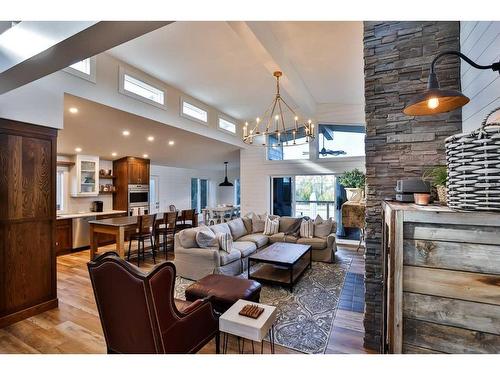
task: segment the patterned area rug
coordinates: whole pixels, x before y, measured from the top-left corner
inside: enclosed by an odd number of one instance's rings
[[[292,294],[287,288],[263,284],[260,301],[262,303],[276,306],[278,310],[278,315],[275,327],[275,339],[277,344],[305,353],[324,353],[327,346],[346,274],[351,264],[351,259],[337,259],[337,263],[333,264],[318,262],[313,262],[312,269],[306,271],[295,286]],[[177,277],[175,290],[176,298],[185,299],[184,291],[193,281]]]

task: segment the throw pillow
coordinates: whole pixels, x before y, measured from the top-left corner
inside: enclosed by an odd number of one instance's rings
[[[273,235],[277,233],[278,233],[279,227],[279,219],[276,219],[272,220],[268,218],[266,218],[263,233],[265,235]]]
[[[267,213],[265,213],[261,215],[255,214],[252,215],[252,233],[260,233],[264,231],[265,223],[265,221],[267,217]]]
[[[185,229],[179,232],[179,240],[182,247],[187,249],[190,248],[194,248],[199,247],[196,241],[196,235],[198,231],[202,229],[202,227],[196,227],[198,228],[193,228]]]
[[[294,222],[285,233],[285,235],[290,235],[296,237],[298,237],[300,233],[300,229],[302,221],[302,219],[300,218],[294,220]]]
[[[218,243],[219,245],[219,249],[228,253],[230,253],[232,250],[233,243],[233,239],[231,235],[226,233],[219,233],[215,236],[217,236]]]
[[[217,238],[217,235],[207,227],[203,228],[196,233],[196,241],[197,243],[200,248],[208,248],[219,247],[219,242]]]
[[[323,220],[318,214],[318,216],[314,223],[314,237],[326,238],[326,237],[331,233],[333,224],[333,220],[334,219],[330,218],[327,220]]]
[[[227,223],[230,229],[233,239],[236,240],[241,237],[247,234],[247,231],[244,222],[242,218],[238,218],[233,220],[232,220]]]
[[[303,219],[301,223],[300,230],[300,237],[305,238],[313,238],[314,234],[314,222],[311,220],[307,220]]]

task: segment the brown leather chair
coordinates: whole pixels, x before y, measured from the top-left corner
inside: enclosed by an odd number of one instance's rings
[[[156,220],[155,237],[159,240],[154,242],[156,242],[158,245],[160,236],[163,236],[163,245],[165,254],[166,256],[169,244],[173,249],[174,241],[174,236],[176,231],[176,227],[178,218],[178,212],[176,211],[162,213],[164,214],[162,220]]]
[[[98,310],[106,342],[108,353],[132,354],[171,353],[195,353],[215,337],[216,341],[216,352],[219,353],[219,341],[218,320],[214,314],[209,299],[197,300],[192,303],[174,299],[174,288],[176,271],[173,263],[165,262],[157,266],[149,273],[144,273],[138,268],[122,259],[114,252],[107,252],[87,264]]]

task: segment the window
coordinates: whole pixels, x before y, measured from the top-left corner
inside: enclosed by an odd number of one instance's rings
[[[86,59],[85,59],[75,63],[64,69],[64,71],[71,74],[76,76],[90,81],[96,83],[96,57],[91,57]]]
[[[240,196],[240,179],[235,179],[234,182],[234,204],[239,206],[241,201]]]
[[[268,137],[268,143],[270,146],[268,149],[267,156],[268,160],[292,160],[309,159],[309,143],[305,143],[306,138],[304,128],[300,128],[297,133],[296,139],[297,143],[303,143],[298,145],[292,146],[277,146],[278,142],[277,136],[271,133]]]
[[[318,130],[318,140],[319,144],[318,151],[318,158],[324,158],[345,157],[352,156],[365,156],[365,127],[360,125],[326,125],[320,124]]]
[[[208,119],[208,113],[207,111],[192,104],[184,100],[182,100],[182,108],[181,115],[184,117],[188,117],[188,118],[203,122],[203,123],[207,123]]]
[[[90,75],[90,58],[87,58],[87,59],[80,61],[74,64],[70,65],[70,68],[72,68],[81,72],[85,74]]]
[[[150,104],[157,106],[161,108],[165,106],[165,91],[160,89],[145,81],[133,76],[124,70],[125,69],[120,68],[120,83],[119,92],[121,93]]]
[[[58,170],[56,176],[56,210],[61,213],[64,209],[64,171],[62,170]]]
[[[223,130],[231,133],[234,134],[236,133],[236,124],[233,123],[223,118],[219,117],[219,128]]]
[[[193,178],[191,180],[191,208],[196,210],[199,214],[202,209],[206,208],[208,204],[208,180],[205,179]]]
[[[294,211],[296,216],[308,216],[314,219],[318,214],[324,219],[334,217],[335,213],[335,175],[310,175],[308,176],[295,176],[295,204]]]

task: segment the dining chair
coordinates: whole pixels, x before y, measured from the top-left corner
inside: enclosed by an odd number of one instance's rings
[[[155,238],[160,238],[160,236],[163,236],[163,248],[166,257],[169,245],[173,246],[174,242],[174,238],[177,227],[178,214],[177,210],[172,212],[167,212],[163,213],[163,217],[161,221],[158,221],[155,230]]]
[[[206,225],[214,225],[220,223],[220,216],[212,209],[207,209],[208,213],[208,224]]]
[[[137,216],[137,224],[135,232],[130,234],[127,261],[131,260],[130,259],[132,241],[136,240],[138,245],[137,248],[137,266],[140,266],[141,249],[142,244],[142,256],[145,261],[145,241],[146,239],[150,240],[152,253],[154,263],[156,264],[155,255],[155,245],[153,237],[156,219],[156,214],[152,214],[150,215],[143,215]]]
[[[195,214],[195,209],[189,209],[187,210],[182,210],[179,219],[181,222],[181,224],[177,224],[177,228],[180,229],[192,228],[196,225],[196,221],[195,217],[196,213]]]
[[[172,204],[170,205],[169,206],[169,210],[170,212],[177,211],[176,206]]]

